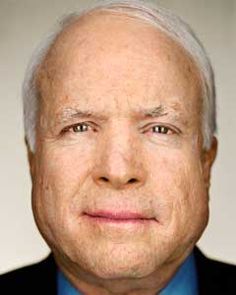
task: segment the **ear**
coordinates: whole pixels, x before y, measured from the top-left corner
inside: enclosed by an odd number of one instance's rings
[[[203,165],[203,169],[204,179],[207,189],[208,188],[210,187],[210,183],[211,169],[214,162],[217,154],[218,142],[216,137],[214,136],[212,140],[212,143],[210,149],[206,150],[203,151],[202,161]]]
[[[30,169],[30,172],[32,183],[34,178],[35,164],[35,155],[31,150],[27,139],[26,138],[25,136],[25,142],[27,150],[27,156]]]

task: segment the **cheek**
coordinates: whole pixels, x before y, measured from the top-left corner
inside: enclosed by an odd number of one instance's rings
[[[204,185],[200,159],[199,155],[188,150],[168,151],[165,149],[159,151],[158,157],[152,157],[151,167],[150,168],[153,172],[151,181],[153,185],[155,194],[157,196],[156,203],[157,208],[160,207],[159,203],[162,203],[163,211],[161,214],[161,218],[165,228],[169,231],[173,231],[173,234],[185,232],[194,227],[201,227],[202,223],[206,222],[208,207],[207,192]]]
[[[72,195],[74,191],[78,189],[87,178],[91,170],[91,154],[84,152],[81,157],[81,154],[77,147],[68,147],[53,151],[49,153],[45,153],[40,161],[42,163],[39,172],[41,177],[47,185],[53,191],[55,200],[61,197],[66,199]],[[43,184],[44,189],[47,187]]]
[[[89,156],[83,153],[83,157],[79,157],[78,151],[72,150],[72,146],[71,148],[62,149],[55,151],[42,152],[38,161],[35,180],[33,187],[33,207],[36,221],[43,232],[51,232],[46,236],[51,236],[56,234],[56,231],[61,231],[65,225],[64,222],[70,222],[69,218],[74,218],[69,213],[70,207],[73,202],[73,198],[78,196],[81,193],[77,190],[82,187],[89,174],[91,161]]]

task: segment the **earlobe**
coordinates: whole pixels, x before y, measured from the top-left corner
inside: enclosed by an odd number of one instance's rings
[[[205,150],[203,156],[203,166],[204,178],[207,188],[209,188],[210,184],[211,169],[214,162],[217,154],[218,142],[216,137],[214,136],[212,140],[212,142],[211,146],[209,150]]]

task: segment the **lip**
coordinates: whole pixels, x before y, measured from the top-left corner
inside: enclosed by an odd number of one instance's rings
[[[142,223],[155,220],[155,218],[150,218],[142,214],[137,212],[125,211],[115,211],[97,210],[99,211],[86,212],[85,215],[95,221],[100,222],[122,223]]]

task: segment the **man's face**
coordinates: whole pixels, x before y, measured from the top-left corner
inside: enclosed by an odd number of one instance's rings
[[[62,255],[79,268],[103,278],[135,278],[147,276],[164,265],[183,258],[188,254],[206,226],[208,218],[208,183],[210,164],[209,155],[202,152],[201,118],[201,84],[198,71],[191,59],[182,48],[160,31],[140,21],[124,16],[99,13],[83,19],[67,28],[58,38],[38,72],[37,81],[41,96],[40,107],[37,130],[37,149],[31,160],[31,168],[33,179],[33,208],[38,227],[49,244],[57,255]]]

